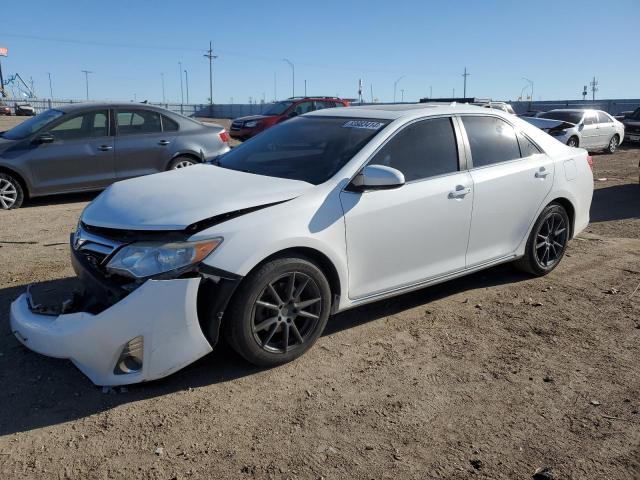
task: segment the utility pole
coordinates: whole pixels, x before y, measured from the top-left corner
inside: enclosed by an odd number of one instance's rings
[[[585,85],[583,86],[582,99],[583,101],[586,100],[586,96],[588,95],[587,85]]]
[[[189,90],[188,77],[188,73],[186,69],[184,71],[185,77],[186,95],[186,101],[188,105],[189,103]]]
[[[431,100],[433,98],[432,95],[432,86],[430,86],[429,89],[429,99]]]
[[[209,66],[210,88],[210,95],[209,99],[210,111],[210,116],[213,116],[213,76],[212,69],[213,59],[217,58],[217,55],[213,55],[212,46],[212,42],[210,41],[209,49],[204,56],[209,59]]]
[[[182,63],[178,61],[179,67],[180,86],[181,96],[181,114],[182,112],[182,104],[184,104],[184,96],[183,87],[182,68]]]
[[[398,83],[407,75],[401,75],[394,83],[394,88],[393,103],[397,102],[396,101],[396,95],[397,87]]]
[[[162,92],[162,102],[165,103],[166,103],[165,96],[165,88],[164,77],[164,73],[160,73],[161,78]]]
[[[370,84],[370,91],[371,99],[371,103],[374,103],[374,99],[373,90],[372,84]]]
[[[306,98],[307,94],[307,81],[305,78],[304,83],[304,95]]]
[[[295,68],[293,63],[289,60],[285,58],[285,59],[282,60],[288,63],[292,70],[292,97],[295,97]]]
[[[404,89],[401,89],[401,102],[404,102]]]
[[[277,80],[276,73],[274,70],[273,77],[274,95],[273,99],[275,103],[277,100]]]
[[[4,81],[2,71],[1,61],[0,63],[0,98],[9,96],[6,93],[4,86]]]
[[[47,72],[49,81],[50,93],[50,99],[53,99],[52,86],[51,73],[49,72]]]
[[[89,91],[88,74],[93,73],[92,71],[84,70],[80,70],[85,74],[86,92],[86,99],[88,102],[89,98]]]
[[[462,75],[464,79],[464,83],[463,98],[466,98],[466,90],[467,78],[470,74],[471,73],[467,73],[467,70],[465,66],[464,72]]]
[[[596,77],[594,76],[592,81],[590,83],[592,94],[592,100],[595,100],[595,92],[599,90],[598,87],[598,82],[596,81]]]

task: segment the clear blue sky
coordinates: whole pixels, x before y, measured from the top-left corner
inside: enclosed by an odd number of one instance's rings
[[[90,70],[90,95],[92,99],[133,100],[162,100],[161,71],[164,75],[167,100],[180,99],[179,60],[189,72],[189,97],[192,102],[206,102],[208,95],[208,62],[203,56],[210,40],[214,43],[214,101],[244,103],[257,98],[273,99],[275,73],[278,97],[291,96],[291,69],[282,59],[289,58],[296,66],[296,95],[302,95],[306,78],[308,94],[356,97],[358,79],[363,78],[365,98],[370,99],[370,84],[379,101],[392,101],[394,80],[406,74],[398,85],[398,100],[403,88],[405,100],[416,100],[429,94],[430,85],[434,96],[462,95],[464,66],[469,70],[467,95],[500,99],[517,99],[526,83],[521,77],[533,79],[535,99],[579,98],[580,90],[595,74],[600,84],[599,98],[636,98],[640,96],[640,54],[638,36],[640,25],[640,0],[491,1],[453,0],[431,2],[420,0],[265,1],[247,0],[234,2],[204,1],[48,1],[7,2],[1,7],[0,44],[9,48],[9,58],[1,58],[5,78],[18,71],[27,81],[32,76],[38,96],[49,97],[48,72],[52,75],[54,97],[83,99],[85,92],[83,69]]]

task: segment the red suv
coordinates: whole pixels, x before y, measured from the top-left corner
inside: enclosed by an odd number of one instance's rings
[[[264,130],[287,119],[309,112],[326,108],[345,107],[349,106],[348,101],[334,97],[293,97],[286,100],[278,102],[271,106],[264,114],[247,116],[236,119],[232,122],[230,129],[230,134],[233,139],[245,140],[254,136]]]

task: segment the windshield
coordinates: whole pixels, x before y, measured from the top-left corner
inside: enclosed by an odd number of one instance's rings
[[[19,140],[28,137],[49,123],[63,115],[64,113],[57,110],[51,109],[43,112],[27,120],[2,134],[2,138],[13,140]]]
[[[284,113],[287,109],[287,108],[293,104],[293,102],[289,101],[284,101],[276,103],[272,106],[265,112],[264,111],[264,115],[280,115]]]
[[[631,114],[627,117],[628,119],[639,120],[640,120],[640,108],[638,108]]]
[[[563,121],[571,123],[576,124],[580,123],[585,112],[579,111],[549,111],[539,115],[539,118],[543,118],[556,120]]]
[[[387,125],[388,121],[322,116],[324,117],[299,117],[278,125],[267,130],[230,151],[218,159],[218,165],[225,168],[263,175],[303,181],[317,185],[326,181],[336,173],[381,130]]]

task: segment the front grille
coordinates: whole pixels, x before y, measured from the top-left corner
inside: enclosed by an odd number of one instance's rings
[[[626,132],[629,133],[636,134],[640,134],[640,126],[636,126],[628,125],[626,127]]]

